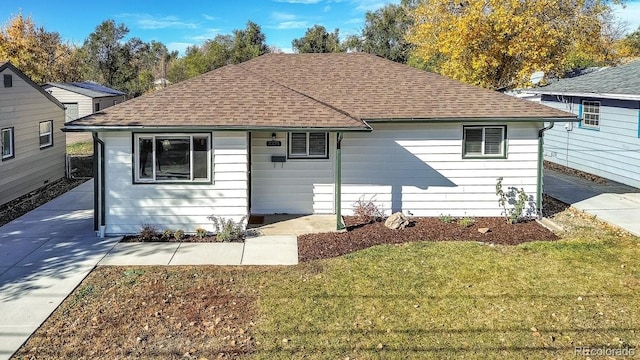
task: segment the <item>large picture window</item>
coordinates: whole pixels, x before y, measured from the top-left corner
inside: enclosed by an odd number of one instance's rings
[[[135,181],[143,183],[150,182],[209,182],[211,178],[211,134],[136,134],[134,138],[135,174]]]
[[[14,157],[14,151],[15,147],[14,142],[14,127],[4,128],[0,130],[0,144],[2,148],[2,161],[10,159]]]
[[[582,106],[583,104],[582,111],[582,126],[590,128],[599,128],[600,110],[600,101],[583,101]]]
[[[39,143],[41,149],[53,146],[53,123],[52,119],[47,121],[39,122]]]
[[[506,126],[465,126],[463,129],[463,157],[467,158],[478,157],[506,157],[506,146],[505,142],[506,136]]]
[[[324,132],[295,132],[289,134],[289,150],[288,154],[290,158],[328,158],[328,133]]]

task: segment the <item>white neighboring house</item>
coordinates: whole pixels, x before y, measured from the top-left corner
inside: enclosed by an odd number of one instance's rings
[[[137,233],[144,224],[193,232],[198,226],[211,230],[210,214],[238,220],[245,215],[276,213],[303,214],[336,214],[336,228],[342,228],[341,214],[350,214],[358,198],[371,199],[388,214],[398,211],[417,216],[500,216],[502,211],[495,193],[496,179],[502,176],[504,186],[522,188],[530,197],[526,208],[534,214],[541,208],[541,139],[545,122],[576,121],[576,115],[466,84],[368,54],[344,53],[340,54],[267,54],[237,65],[229,65],[66,124],[66,131],[92,132],[94,136],[94,151],[99,165],[95,185],[95,217],[103,234]]]
[[[541,104],[560,110],[571,112],[579,117],[580,122],[574,123],[558,124],[546,133],[544,147],[544,158],[549,161],[635,187],[640,188],[640,59],[623,65],[606,68],[596,71],[592,70],[585,74],[576,77],[563,79],[545,86],[522,91],[535,96],[541,96]]]
[[[43,89],[60,101],[65,107],[65,122],[69,122],[78,118],[98,112],[104,109],[126,100],[126,93],[110,88],[91,81],[84,82],[58,83],[47,83],[43,85]]]
[[[61,129],[64,125],[64,106],[9,62],[0,62],[0,131],[1,160],[0,165],[0,205],[19,197],[63,177],[65,173],[65,158],[66,138]]]

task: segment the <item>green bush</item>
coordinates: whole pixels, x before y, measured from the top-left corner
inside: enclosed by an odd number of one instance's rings
[[[462,227],[469,227],[474,225],[476,220],[474,218],[470,217],[466,216],[468,217],[464,217],[458,220],[458,224]]]
[[[456,220],[456,218],[448,214],[447,215],[441,214],[440,213],[439,219],[441,222],[449,224],[450,223],[454,223]]]
[[[208,232],[206,229],[198,227],[195,231],[195,234],[197,238],[201,239],[207,236]]]
[[[502,182],[504,178],[497,178],[496,189],[496,194],[499,198],[498,201],[500,206],[504,209],[503,214],[511,225],[521,221],[523,218],[523,212],[529,199],[523,188],[518,189],[514,187],[509,187],[507,192],[504,192]],[[507,204],[514,206],[507,209]]]

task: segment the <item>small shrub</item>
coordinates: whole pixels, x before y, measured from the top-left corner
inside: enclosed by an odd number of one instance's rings
[[[167,229],[163,231],[161,238],[164,240],[168,240],[172,238],[174,233],[174,231],[170,229]]]
[[[365,201],[363,194],[353,205],[353,209],[354,215],[361,221],[366,223],[370,223],[376,221],[380,221],[384,216],[384,211],[378,207],[374,202],[375,196],[370,199]]]
[[[507,192],[504,192],[502,182],[504,178],[501,177],[497,178],[496,189],[496,194],[498,198],[499,205],[504,209],[502,213],[510,224],[514,224],[522,220],[522,214],[526,207],[529,197],[522,188],[518,189],[514,187],[509,187]],[[507,204],[512,205],[512,208],[507,208]]]
[[[446,214],[448,215],[441,214],[439,217],[439,219],[441,222],[449,224],[452,223],[456,222],[456,221],[455,217],[450,216],[452,215]]]
[[[195,231],[196,233],[196,237],[200,239],[201,239],[207,236],[208,232],[206,229],[198,227]]]
[[[184,239],[185,234],[183,230],[179,229],[175,231],[173,235],[176,240],[181,241],[183,239]]]
[[[158,238],[158,231],[156,227],[152,225],[143,225],[139,233],[140,240],[144,242],[147,242],[155,240]]]
[[[207,218],[213,222],[216,234],[216,240],[220,242],[228,242],[240,240],[244,238],[245,230],[244,222],[247,217],[243,216],[240,221],[236,223],[233,219],[226,219],[220,216],[211,215]]]
[[[458,224],[462,227],[469,227],[474,225],[476,220],[474,218],[470,217],[466,216],[468,217],[464,217],[458,220]]]

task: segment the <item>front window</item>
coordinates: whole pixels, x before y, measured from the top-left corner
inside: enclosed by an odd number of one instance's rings
[[[14,157],[14,128],[14,127],[1,129],[0,134],[0,142],[2,149],[2,160],[10,159]]]
[[[135,181],[140,182],[210,182],[210,172],[211,156],[210,152],[211,134],[136,134],[135,139],[135,156],[136,162]]]
[[[592,128],[599,128],[600,110],[600,102],[596,101],[583,101],[582,114],[582,126]]]
[[[44,148],[49,147],[53,145],[53,134],[52,130],[53,126],[53,120],[41,122],[39,124],[39,137],[40,149]]]
[[[465,126],[463,129],[463,157],[467,158],[474,157],[502,157],[506,156],[505,150],[506,126]]]
[[[94,112],[96,112],[100,111],[100,103],[94,103]]]
[[[289,158],[328,158],[328,133],[324,132],[295,132],[289,134]]]

